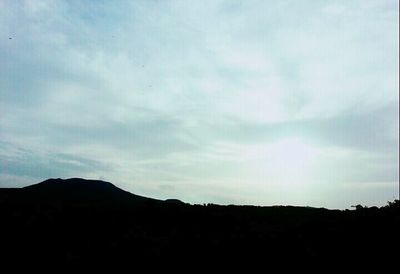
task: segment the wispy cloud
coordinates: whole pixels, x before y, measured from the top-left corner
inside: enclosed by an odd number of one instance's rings
[[[104,177],[131,190],[158,197],[166,197],[173,192],[177,197],[199,202],[203,199],[219,202],[237,201],[268,204],[282,199],[281,191],[294,202],[303,194],[297,187],[284,191],[271,158],[266,156],[274,145],[293,140],[318,152],[318,164],[308,177],[310,193],[302,201],[317,205],[324,205],[316,193],[325,186],[338,192],[345,181],[350,186],[370,182],[383,182],[394,185],[398,178],[398,96],[399,24],[398,1],[314,1],[303,3],[296,1],[209,1],[192,2],[180,1],[132,1],[80,3],[47,0],[43,1],[16,1],[0,2],[0,123],[1,185],[9,185],[8,181],[33,182],[39,178],[67,176]],[[328,205],[343,207],[358,197],[356,192],[348,200],[335,203],[325,196]]]

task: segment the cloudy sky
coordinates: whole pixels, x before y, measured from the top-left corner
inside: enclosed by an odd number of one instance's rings
[[[50,177],[80,177],[107,180],[131,192],[157,198],[178,198],[190,203],[253,204],[261,205],[284,204],[348,208],[353,204],[383,205],[397,197],[399,172],[399,0],[277,1],[258,0],[162,1],[24,1],[0,0],[0,187],[15,187],[39,182]]]

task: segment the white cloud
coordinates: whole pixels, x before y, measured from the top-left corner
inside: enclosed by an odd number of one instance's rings
[[[270,159],[261,157],[272,144],[289,138],[299,138],[322,153],[319,181],[330,178],[329,169],[342,168],[341,162],[351,165],[354,170],[345,173],[336,181],[390,181],[399,169],[389,161],[399,162],[393,153],[398,147],[398,110],[399,13],[397,1],[314,1],[300,4],[296,1],[202,1],[189,4],[185,1],[124,1],[116,3],[72,3],[63,1],[0,2],[0,58],[2,62],[0,69],[0,137],[8,143],[0,151],[7,154],[14,147],[29,149],[32,155],[67,153],[113,166],[109,171],[80,170],[82,176],[103,176],[127,185],[131,182],[145,193],[159,196],[160,184],[174,184],[174,192],[198,202],[201,196],[213,199],[269,203],[283,191],[279,188],[262,191],[260,181],[273,188],[270,177],[279,182]],[[236,191],[250,186],[255,189],[241,199]],[[193,188],[210,187],[211,190],[190,194],[188,184]],[[15,173],[24,167],[23,159],[13,161]],[[371,172],[363,172],[363,166],[368,162],[374,165]],[[333,156],[344,150],[350,153],[343,157]],[[365,150],[369,156],[365,160],[359,153]],[[319,185],[311,185],[310,189],[317,191]],[[257,162],[264,159],[266,168]],[[71,164],[69,160],[56,163]],[[265,198],[255,197],[262,192]]]

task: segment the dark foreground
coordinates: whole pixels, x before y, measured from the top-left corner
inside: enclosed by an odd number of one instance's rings
[[[15,265],[55,265],[63,267],[86,266],[90,267],[121,266],[176,266],[191,265],[187,272],[208,266],[250,267],[254,266],[268,268],[273,265],[282,267],[299,264],[323,263],[325,268],[333,267],[339,263],[368,266],[369,264],[396,265],[399,259],[400,206],[397,201],[380,208],[375,207],[341,211],[315,208],[282,206],[274,207],[199,205],[189,205],[176,200],[161,201],[138,196],[119,189],[109,183],[97,181],[51,179],[36,185],[20,189],[0,189],[0,234],[1,240],[0,263]]]

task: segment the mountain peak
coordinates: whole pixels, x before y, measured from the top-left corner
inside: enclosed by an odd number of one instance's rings
[[[71,178],[67,179],[55,178],[51,178],[39,183],[22,188],[23,192],[29,195],[31,194],[44,200],[71,201],[93,202],[94,201],[105,202],[110,201],[114,202],[119,201],[147,201],[152,199],[136,195],[123,190],[108,182],[100,180],[90,180],[79,178]]]
[[[108,182],[97,180],[88,180],[80,178],[71,178],[67,179],[55,178],[51,178],[37,184],[31,185],[23,188],[24,190],[37,191],[66,192],[70,191],[85,192],[113,192],[117,192],[127,194],[129,193],[125,191]]]
[[[56,178],[51,178],[37,184],[31,185],[23,188],[26,189],[37,189],[50,188],[48,187],[55,188],[71,187],[78,188],[84,187],[89,188],[102,188],[117,189],[121,191],[123,191],[124,190],[120,189],[114,185],[112,183],[100,180],[92,180],[80,178],[70,178],[66,179]]]

